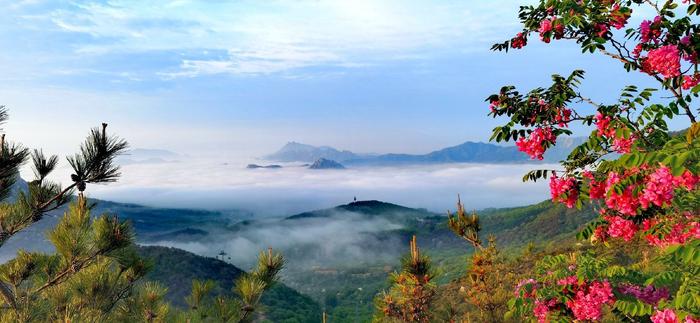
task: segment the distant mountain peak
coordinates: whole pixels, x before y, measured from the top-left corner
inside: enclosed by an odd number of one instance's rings
[[[307,168],[311,169],[344,169],[345,167],[341,164],[333,160],[322,158],[320,158],[317,160]]]
[[[360,155],[346,150],[341,151],[330,146],[314,146],[290,141],[278,151],[265,157],[269,160],[288,162],[300,162],[311,163],[323,159],[331,160],[348,165],[360,165],[364,166],[381,165],[393,166],[398,165],[421,164],[468,163],[528,163],[539,162],[531,160],[516,147],[512,145],[500,145],[482,142],[469,141],[453,146],[423,154],[406,154],[394,153],[377,155],[371,154]],[[545,162],[556,162],[566,158],[573,148],[584,142],[586,138],[582,137],[564,137],[559,144],[549,149],[545,154]]]
[[[266,156],[264,158],[271,161],[286,162],[299,162],[312,163],[322,158],[335,161],[342,162],[347,160],[360,158],[364,156],[347,151],[341,151],[329,146],[314,146],[292,141],[290,141],[277,151],[276,152]]]

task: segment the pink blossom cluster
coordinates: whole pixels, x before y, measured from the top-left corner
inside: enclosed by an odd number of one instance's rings
[[[598,136],[614,139],[611,148],[619,153],[630,153],[632,146],[636,140],[636,136],[632,135],[627,138],[622,136],[618,137],[616,134],[616,130],[612,123],[612,118],[599,112],[596,116],[595,119],[596,126],[598,131],[597,132]]]
[[[617,216],[610,216],[605,218],[609,223],[607,233],[610,237],[617,238],[621,238],[626,241],[630,241],[635,235],[638,230],[637,224],[636,226],[633,221]]]
[[[541,39],[544,40],[546,34],[550,32],[552,30],[553,20],[547,19],[545,19],[540,22],[540,27],[538,31],[539,31]]]
[[[568,276],[557,281],[557,285],[562,286],[577,285],[578,283],[578,279],[576,276],[572,275],[573,276]]]
[[[555,120],[554,120],[558,125],[560,127],[568,127],[567,123],[570,121],[572,112],[570,109],[563,107],[556,109],[556,113]]]
[[[655,314],[651,316],[651,319],[653,323],[677,323],[679,322],[677,317],[675,313],[672,309],[666,309],[664,310],[657,310]]]
[[[692,190],[696,187],[700,177],[693,174],[687,170],[680,176],[674,177],[669,168],[665,166],[660,166],[646,178],[646,183],[644,188],[639,197],[640,204],[645,210],[651,204],[662,207],[670,204],[674,196],[674,190],[680,186],[688,190]]]
[[[641,206],[646,209],[651,204],[661,207],[668,205],[673,198],[674,194],[674,190],[678,182],[675,179],[669,168],[664,166],[661,166],[648,176],[646,182],[645,186],[639,197]]]
[[[555,202],[560,202],[565,204],[569,208],[574,207],[576,202],[578,198],[578,187],[576,179],[572,177],[565,177],[559,178],[554,172],[550,180],[550,189],[552,200]]]
[[[694,175],[691,171],[687,170],[679,177],[674,178],[674,179],[678,184],[678,185],[683,187],[687,190],[693,190],[697,187],[700,182],[700,175]]]
[[[665,309],[663,310],[657,310],[654,315],[651,316],[651,321],[654,323],[679,323],[680,321],[677,316],[675,312],[671,309]],[[686,316],[682,323],[700,323],[700,319],[697,319],[690,316]]]
[[[619,183],[627,176],[637,173],[639,170],[632,169],[626,174],[622,176],[616,172],[610,172],[605,183],[604,194],[600,183],[591,180],[591,191],[590,195],[591,199],[604,198],[607,207],[620,213],[620,214],[633,216],[637,214],[638,208],[646,209],[653,205],[661,207],[668,206],[673,199],[675,189],[680,188],[684,188],[687,190],[694,190],[700,181],[700,176],[692,174],[690,171],[685,171],[681,176],[673,176],[669,168],[665,166],[661,166],[645,178],[643,183],[634,184],[627,186],[620,194],[614,190],[614,186]],[[635,196],[634,191],[638,185],[643,185],[643,189],[639,195]]]
[[[695,190],[700,182],[700,177],[686,170],[681,176],[674,176],[668,167],[661,165],[638,182],[630,184],[619,193],[615,190],[615,186],[629,176],[636,175],[641,171],[648,171],[650,167],[644,166],[639,169],[630,169],[621,175],[616,172],[609,172],[605,182],[597,182],[591,172],[584,172],[583,177],[589,179],[589,195],[591,199],[605,199],[606,209],[601,209],[601,214],[609,224],[595,228],[592,240],[604,240],[608,237],[621,238],[629,242],[640,229],[629,217],[637,216],[638,211],[646,209],[654,205],[660,207],[669,207],[677,189]],[[700,224],[697,220],[697,215],[689,214],[685,216],[686,221],[673,224],[672,230],[661,238],[655,235],[650,234],[645,237],[650,244],[658,246],[666,246],[672,244],[683,244],[691,239],[700,238]],[[568,189],[567,184],[561,179],[554,177],[550,183],[550,187],[554,201],[565,202],[564,198],[559,196]],[[642,229],[648,231],[659,222],[648,219],[643,222]],[[638,196],[635,192],[636,188],[642,186]],[[615,211],[617,215],[608,213],[608,211]]]
[[[545,323],[549,322],[547,318],[548,312],[549,314],[550,309],[556,305],[556,301],[553,299],[547,301],[541,300],[535,300],[535,305],[533,309],[533,313],[538,322],[539,323]]]
[[[683,78],[682,87],[685,91],[691,89],[700,83],[700,73],[697,73],[693,75],[685,75]]]
[[[548,43],[550,42],[552,33],[554,34],[555,39],[559,39],[563,37],[564,27],[561,23],[557,23],[556,17],[551,19],[544,19],[540,22],[540,26],[539,30],[540,37],[543,42]]]
[[[532,159],[536,159],[543,160],[543,155],[546,149],[545,145],[546,143],[555,144],[556,142],[556,137],[553,133],[551,128],[546,127],[544,128],[537,128],[530,133],[529,137],[525,138],[520,138],[516,143],[516,145],[520,151],[524,152],[529,155]]]
[[[496,100],[494,100],[490,102],[489,108],[491,112],[496,112],[497,109],[500,105],[501,104],[500,101]]]
[[[610,172],[606,181],[606,185],[605,194],[606,198],[605,202],[607,207],[624,215],[636,215],[639,204],[639,200],[634,194],[635,185],[631,185],[627,187],[620,194],[614,190],[614,186],[622,181],[623,177],[616,172]]]
[[[618,288],[621,293],[633,296],[638,299],[646,303],[653,305],[657,305],[661,299],[667,299],[671,296],[668,288],[657,288],[652,285],[648,285],[645,287],[643,287],[631,284],[621,284]]]
[[[605,38],[609,30],[609,26],[603,23],[599,23],[595,25],[596,35],[601,38]]]
[[[679,221],[668,225],[672,225],[671,230],[662,237],[654,234],[647,234],[645,237],[649,244],[660,247],[665,247],[671,245],[681,245],[693,239],[700,239],[700,222],[697,221],[697,215],[687,214],[686,216],[679,219],[674,219]],[[644,231],[649,231],[658,223],[668,222],[670,220],[662,220],[646,219],[642,225]]]
[[[661,31],[660,27],[662,20],[661,16],[656,16],[653,21],[645,20],[640,24],[639,33],[640,31],[641,41],[643,43],[647,43],[653,40],[655,40],[661,36]]]
[[[517,49],[524,48],[527,44],[527,39],[526,35],[521,32],[511,39],[511,47]]]
[[[619,153],[625,154],[626,153],[630,153],[633,145],[636,140],[636,136],[633,135],[628,138],[622,137],[618,137],[614,138],[611,148],[615,151]]]
[[[573,312],[575,318],[582,321],[591,320],[600,320],[602,313],[602,306],[605,304],[614,304],[614,297],[611,285],[606,281],[601,282],[593,282],[586,288],[582,288],[577,291],[573,299],[568,301],[566,304],[569,309]]]
[[[600,199],[604,198],[606,193],[605,190],[606,190],[605,183],[597,181],[594,176],[590,171],[583,172],[583,177],[589,179],[589,199]]]
[[[595,117],[595,121],[598,132],[597,131],[598,136],[611,137],[615,137],[615,131],[614,127],[611,127],[612,118],[599,112]]]
[[[642,61],[642,70],[649,74],[660,74],[667,79],[679,76],[681,74],[680,55],[680,51],[676,45],[666,45],[649,51],[647,58]]]

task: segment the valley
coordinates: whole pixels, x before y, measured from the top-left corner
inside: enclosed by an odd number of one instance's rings
[[[252,266],[257,252],[270,247],[282,251],[288,261],[279,286],[266,295],[263,303],[276,311],[293,311],[302,322],[317,320],[320,311],[325,311],[338,322],[368,321],[374,310],[373,299],[378,292],[387,287],[387,276],[398,269],[400,257],[406,253],[408,240],[415,234],[421,246],[432,258],[439,273],[436,281],[445,284],[464,275],[471,247],[448,230],[445,216],[422,209],[410,208],[390,203],[370,200],[354,202],[330,208],[310,211],[283,217],[256,219],[251,213],[230,211],[225,212],[188,209],[164,209],[96,200],[95,215],[104,212],[117,215],[133,224],[141,254],[158,264],[146,279],[158,281],[169,287],[168,298],[179,306],[185,306],[184,298],[189,292],[191,278],[212,279],[218,282],[217,293],[229,293],[233,278]],[[590,209],[572,210],[548,201],[531,206],[480,211],[484,233],[496,235],[498,244],[508,250],[517,250],[529,244],[546,245],[573,238],[577,229],[595,216]],[[28,240],[41,241],[41,228],[49,227],[54,217],[49,217],[11,240],[2,251],[26,248]],[[33,245],[30,249],[47,250],[45,244]],[[279,312],[263,312],[266,316],[278,318]]]

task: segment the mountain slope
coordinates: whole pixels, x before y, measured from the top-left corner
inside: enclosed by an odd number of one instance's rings
[[[212,280],[218,284],[213,293],[231,295],[234,280],[242,274],[242,270],[230,264],[216,259],[203,257],[178,249],[165,247],[149,246],[147,247],[139,247],[139,253],[144,257],[151,259],[155,264],[154,269],[146,275],[146,280],[159,282],[169,288],[166,298],[176,306],[186,307],[185,298],[191,291],[191,283],[193,279]],[[265,318],[273,322],[320,322],[321,310],[319,305],[310,298],[301,294],[281,283],[278,283],[263,295],[262,301],[263,307],[261,313]]]
[[[407,218],[433,215],[425,209],[416,209],[385,202],[374,200],[368,200],[366,201],[358,201],[343,205],[340,205],[332,208],[310,211],[290,216],[284,219],[289,220],[308,218],[321,218],[334,216],[339,213],[348,212],[353,215],[370,217],[375,216],[390,217],[395,218],[398,214]]]

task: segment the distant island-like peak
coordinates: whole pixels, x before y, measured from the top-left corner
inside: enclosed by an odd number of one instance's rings
[[[309,169],[345,169],[345,167],[341,164],[333,160],[322,158],[318,159],[314,163],[309,166]]]
[[[281,167],[283,166],[274,164],[270,165],[262,165],[252,164],[248,164],[245,168],[252,169],[264,168],[269,169],[276,169],[283,168]]]

